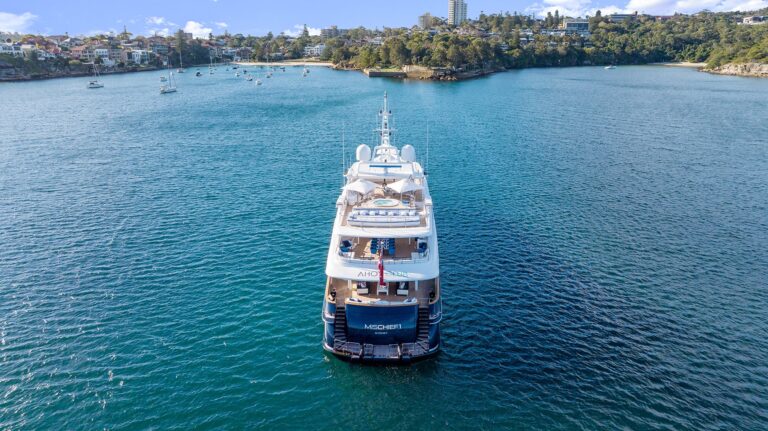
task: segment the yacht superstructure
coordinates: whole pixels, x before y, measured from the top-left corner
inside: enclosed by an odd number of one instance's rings
[[[442,318],[439,271],[438,244],[431,197],[428,189],[426,171],[416,159],[415,147],[406,145],[399,149],[392,144],[391,113],[385,93],[383,108],[380,112],[379,143],[373,150],[365,144],[356,148],[356,160],[345,173],[346,183],[336,203],[336,213],[327,260],[325,293],[323,306],[324,348],[338,356],[352,360],[406,362],[434,354],[440,349],[439,324]]]

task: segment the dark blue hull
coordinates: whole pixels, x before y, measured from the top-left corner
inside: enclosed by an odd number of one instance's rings
[[[323,309],[324,332],[323,343],[324,349],[343,359],[358,362],[383,363],[408,363],[433,356],[440,351],[440,322],[442,318],[442,309],[440,299],[433,303],[420,305],[416,303],[399,306],[381,306],[377,307],[354,304],[338,305],[324,300]]]

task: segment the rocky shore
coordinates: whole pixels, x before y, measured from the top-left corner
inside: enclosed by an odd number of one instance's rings
[[[764,63],[750,63],[738,64],[730,63],[722,66],[709,69],[705,68],[704,71],[715,74],[740,76],[768,78],[768,64]]]
[[[80,67],[69,67],[62,69],[52,69],[42,68],[35,70],[29,70],[22,67],[18,67],[10,63],[0,60],[0,82],[29,81],[73,77],[84,77],[92,75],[92,71],[84,65]],[[118,68],[100,71],[100,75],[106,75],[137,72],[158,70],[158,68],[153,66],[140,67]]]
[[[400,79],[428,80],[435,81],[454,81],[471,79],[506,70],[502,68],[495,68],[479,69],[467,71],[459,69],[430,67],[411,65],[406,65],[399,69],[393,68],[382,69],[376,68],[362,68],[346,65],[334,65],[333,69],[337,70],[356,71],[360,71],[370,77],[384,77]]]

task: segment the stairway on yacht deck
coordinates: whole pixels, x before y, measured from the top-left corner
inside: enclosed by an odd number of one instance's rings
[[[423,349],[429,351],[429,322],[430,318],[429,313],[429,306],[426,307],[419,307],[418,312],[417,340],[417,344],[420,344]]]
[[[334,345],[337,341],[340,342],[346,342],[346,316],[345,307],[341,306],[336,307],[334,322]]]

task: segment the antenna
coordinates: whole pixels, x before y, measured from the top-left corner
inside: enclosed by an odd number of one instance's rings
[[[427,129],[426,150],[426,165],[424,171],[424,175],[426,176],[428,175],[429,165],[429,141],[430,143],[429,136],[429,123],[427,123]]]
[[[346,173],[346,162],[345,141],[345,123],[343,120],[342,125],[342,176],[344,177]]]

